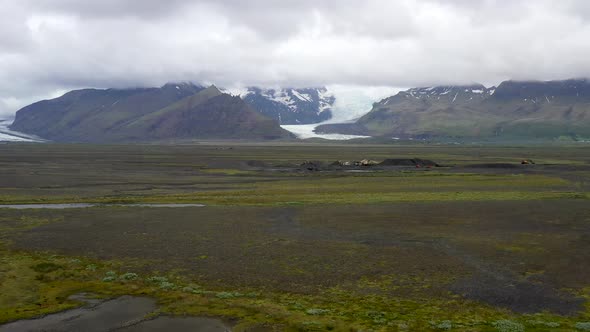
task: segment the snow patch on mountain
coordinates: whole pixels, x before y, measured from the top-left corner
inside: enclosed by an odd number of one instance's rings
[[[492,95],[495,91],[496,87],[487,88],[480,84],[475,84],[471,85],[447,86],[422,87],[418,88],[412,88],[399,93],[397,96],[392,96],[392,98],[396,97],[413,98],[425,100],[437,100],[448,101],[452,103],[469,100],[482,100]],[[392,100],[387,100],[388,102]]]
[[[229,95],[241,97],[242,99],[250,93],[254,93],[251,91],[246,87],[232,87],[230,88],[220,88],[220,90],[224,93],[231,94]]]
[[[306,94],[301,93],[294,89],[291,89],[290,91],[292,94],[294,96],[300,100],[303,101],[310,102],[312,101],[310,96]]]

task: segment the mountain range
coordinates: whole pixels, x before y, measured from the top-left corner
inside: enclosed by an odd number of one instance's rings
[[[256,87],[250,87],[243,90],[231,91],[238,95],[245,101],[255,109],[261,113],[276,120],[282,125],[310,124],[317,123],[328,120],[332,117],[332,110],[335,100],[335,96],[324,87],[318,88],[298,88],[264,89]]]
[[[403,138],[442,138],[447,137],[458,138],[555,139],[561,137],[590,137],[590,82],[584,78],[558,81],[504,81],[496,87],[487,88],[480,84],[457,86],[440,86],[409,89],[375,103],[370,111],[353,123],[320,125],[316,128],[316,132]]]
[[[19,110],[10,129],[59,142],[134,142],[203,139],[283,139],[294,138],[291,133],[281,128],[276,121],[261,114],[255,110],[239,97],[223,93],[214,86],[207,88],[189,83],[167,84],[159,88],[113,89],[87,89],[71,91],[60,97],[35,103]]]
[[[11,135],[17,132],[59,142],[114,142],[189,141],[193,139],[294,139],[293,134],[281,128],[280,124],[301,124],[316,123],[330,118],[335,97],[324,88],[286,89],[264,89],[252,87],[237,92],[225,93],[214,86],[206,87],[189,83],[170,83],[158,88],[112,89],[85,89],[71,91],[60,97],[35,103],[20,109],[11,127]],[[590,82],[584,78],[559,81],[504,81],[496,87],[487,88],[480,84],[412,88],[374,103],[372,109],[353,123],[329,124],[318,125],[316,133],[398,138],[461,139],[469,140],[488,139],[498,140],[561,139],[588,139],[590,135]]]

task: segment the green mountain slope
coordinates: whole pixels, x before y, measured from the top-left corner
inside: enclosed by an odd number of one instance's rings
[[[520,82],[508,81],[489,89],[481,85],[459,86],[446,86],[426,88],[416,88],[405,91],[374,104],[372,110],[352,124],[336,124],[319,126],[316,131],[324,133],[337,133],[408,138],[437,137],[494,138],[519,138],[547,139],[561,136],[580,137],[590,137],[590,83],[586,80],[568,80],[566,81],[534,82]]]
[[[158,111],[143,116],[126,125],[121,131],[122,138],[126,140],[137,140],[146,137],[153,140],[170,139],[213,138],[250,139],[269,139],[292,138],[291,134],[279,126],[277,122],[260,114],[254,110],[240,98],[221,93],[216,87],[212,86],[192,96],[187,97]]]
[[[32,134],[54,141],[69,142],[117,142],[204,138],[237,138],[260,139],[290,138],[291,134],[284,130],[275,122],[254,111],[242,100],[222,93],[215,87],[206,88],[187,83],[182,84],[167,84],[160,88],[108,90],[89,89],[73,91],[55,99],[42,101],[26,107],[18,111],[11,129]]]

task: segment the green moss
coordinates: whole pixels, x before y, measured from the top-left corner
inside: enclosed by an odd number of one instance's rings
[[[127,281],[135,280],[139,277],[137,273],[129,272],[122,274],[119,278],[120,280]]]
[[[492,324],[498,332],[524,332],[525,330],[524,325],[520,323],[509,320],[503,319],[502,320],[494,321]]]
[[[32,265],[32,269],[36,272],[41,273],[48,273],[61,269],[63,269],[63,266],[48,262],[43,262],[45,263],[40,263],[33,266]]]
[[[75,197],[57,196],[35,198],[23,196],[0,196],[0,204],[65,203],[93,203],[116,204],[149,203],[202,203],[212,205],[292,205],[315,204],[354,204],[395,202],[434,201],[519,200],[565,199],[563,198],[588,199],[588,193],[571,191],[571,187],[569,182],[559,178],[537,175],[500,175],[454,174],[434,172],[410,173],[388,172],[381,172],[373,174],[357,174],[342,176],[310,176],[295,180],[292,179],[260,182],[246,190],[242,184],[231,184],[229,189],[201,191],[190,193],[163,195]]]
[[[232,176],[233,175],[253,175],[258,174],[254,171],[250,171],[235,169],[202,169],[201,171],[202,173],[211,174],[219,174]]]
[[[318,328],[339,331],[359,329],[387,330],[393,327],[406,326],[408,330],[459,330],[467,329],[486,330],[486,326],[491,326],[500,331],[521,331],[523,326],[515,320],[507,320],[505,311],[487,307],[478,303],[457,299],[451,301],[434,297],[428,298],[404,299],[386,296],[353,294],[347,291],[334,289],[315,295],[289,294],[266,292],[256,294],[234,290],[210,291],[183,281],[175,287],[161,287],[172,279],[165,276],[150,277],[143,280],[139,278],[121,278],[134,272],[119,273],[110,269],[121,264],[114,262],[90,262],[83,258],[78,258],[82,264],[76,263],[69,264],[71,258],[8,252],[3,252],[4,269],[0,277],[0,323],[71,308],[79,304],[68,299],[68,296],[80,292],[91,292],[106,297],[128,294],[156,297],[161,305],[160,312],[175,315],[208,315],[239,318],[242,326],[254,326],[260,324],[283,326],[285,330],[295,330],[303,328]],[[528,320],[530,328],[549,328],[567,324],[568,318],[548,315],[544,315],[541,321],[538,316],[535,321]],[[51,266],[50,263],[64,267],[47,273],[67,270],[68,274],[61,274],[50,280],[37,280],[32,266]],[[111,282],[105,283],[101,281],[103,277],[116,277]],[[91,264],[98,266],[95,272],[84,267]],[[440,317],[438,321],[432,321],[432,317]],[[578,323],[577,328],[584,327],[583,323]],[[9,276],[18,275],[18,279]]]

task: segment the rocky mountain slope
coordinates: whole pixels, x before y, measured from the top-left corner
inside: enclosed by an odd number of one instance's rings
[[[371,111],[354,123],[348,124],[336,124],[319,126],[315,131],[325,133],[335,133],[408,138],[434,137],[497,138],[511,138],[554,139],[562,136],[575,137],[590,137],[590,83],[587,79],[542,82],[532,81],[528,82],[510,81],[503,82],[497,87],[487,88],[482,85],[454,86],[444,86],[409,89],[375,103]]]
[[[37,102],[18,111],[11,129],[55,141],[68,142],[115,142],[148,141],[203,138],[260,139],[291,138],[291,134],[280,127],[277,122],[258,113],[238,97],[233,97],[220,91],[214,86],[207,88],[189,83],[182,84],[168,84],[158,88],[124,89],[88,89],[72,91],[59,98]]]
[[[263,89],[255,87],[251,87],[241,91],[233,91],[232,93],[238,95],[259,112],[278,121],[281,125],[298,124],[308,124],[321,122],[332,118],[332,108],[336,98],[324,88],[308,88],[296,89],[292,88],[276,89]]]

